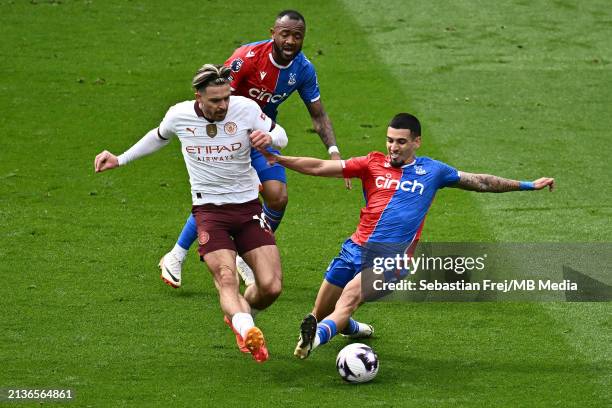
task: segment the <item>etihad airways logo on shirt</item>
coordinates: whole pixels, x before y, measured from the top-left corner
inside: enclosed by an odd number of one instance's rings
[[[214,145],[192,146],[186,146],[185,150],[187,153],[192,155],[209,154],[232,153],[238,150],[242,147],[242,143],[238,142],[227,145]]]
[[[424,189],[424,185],[420,183],[416,180],[411,181],[407,180],[402,181],[396,179],[392,179],[390,175],[387,175],[387,177],[379,176],[375,178],[375,184],[377,188],[382,188],[386,189],[399,190],[415,193],[418,189],[418,194],[422,196]]]

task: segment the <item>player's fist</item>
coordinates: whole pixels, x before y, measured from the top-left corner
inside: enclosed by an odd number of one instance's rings
[[[539,190],[543,189],[548,186],[550,191],[553,191],[554,187],[554,178],[548,178],[544,177],[533,181],[534,188],[535,190]]]
[[[254,130],[250,135],[250,141],[252,146],[257,149],[264,148],[271,146],[272,142],[272,137],[267,133],[263,132],[260,130]]]
[[[101,172],[112,169],[119,166],[118,158],[113,154],[105,150],[96,156],[94,163],[95,172]]]

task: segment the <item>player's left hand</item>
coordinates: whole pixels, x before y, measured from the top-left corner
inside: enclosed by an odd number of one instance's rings
[[[272,138],[269,134],[264,132],[260,130],[255,130],[248,136],[250,137],[251,145],[255,148],[259,150],[260,148],[264,148],[268,147],[272,145]]]
[[[345,186],[347,190],[351,190],[352,188],[352,184],[351,179],[347,178],[344,179],[345,183]],[[330,159],[333,160],[341,160],[341,157],[339,153],[338,153],[335,152],[330,154]]]
[[[533,181],[534,188],[535,190],[539,190],[543,189],[548,186],[550,191],[552,192],[554,188],[554,178],[548,178],[544,177]]]

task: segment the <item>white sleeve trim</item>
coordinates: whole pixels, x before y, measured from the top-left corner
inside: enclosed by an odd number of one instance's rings
[[[158,129],[156,128],[151,130],[135,144],[125,152],[118,157],[119,166],[122,166],[141,157],[148,155],[160,149],[169,143],[169,140],[162,139],[158,134]]]
[[[318,101],[321,97],[321,95],[319,95],[315,98],[310,100],[310,104],[311,103]]]

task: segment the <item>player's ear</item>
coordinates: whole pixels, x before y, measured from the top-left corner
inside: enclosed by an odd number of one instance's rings
[[[271,27],[270,30],[270,34],[272,38],[274,35],[274,27]]]

